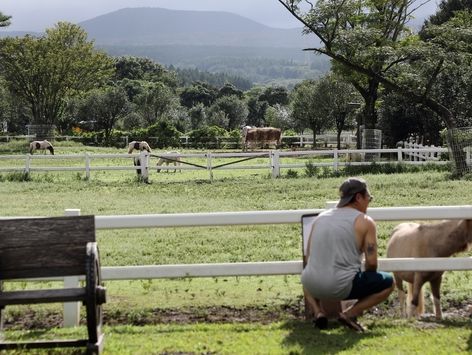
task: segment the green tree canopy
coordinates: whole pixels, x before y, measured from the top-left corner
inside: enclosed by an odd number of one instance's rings
[[[11,16],[5,15],[1,12],[0,13],[0,27],[6,27],[10,25],[10,22]]]
[[[67,98],[100,86],[109,79],[113,71],[113,64],[111,59],[105,54],[96,50],[91,42],[87,40],[87,34],[79,26],[64,22],[59,22],[54,28],[46,30],[46,34],[41,37],[26,36],[22,38],[3,38],[0,43],[0,70],[6,79],[9,87],[15,94],[27,102],[31,110],[33,124],[56,124],[59,117],[63,112]]]

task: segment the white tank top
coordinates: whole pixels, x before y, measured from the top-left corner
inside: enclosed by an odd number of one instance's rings
[[[321,213],[314,222],[314,228],[312,230],[309,259],[305,268],[302,273],[301,280],[303,285],[310,293],[314,297],[320,299],[328,299],[341,300],[346,298],[350,293],[352,286],[352,281],[361,267],[361,253],[358,249],[356,241],[354,225],[356,218],[363,213],[350,207],[339,208],[331,209]]]

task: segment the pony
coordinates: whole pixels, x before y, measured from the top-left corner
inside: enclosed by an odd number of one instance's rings
[[[128,153],[131,154],[134,150],[138,150],[141,151],[145,150],[150,153],[151,153],[151,149],[149,145],[146,141],[133,141],[129,143],[128,148]]]
[[[150,153],[151,153],[151,149],[149,145],[146,141],[133,141],[129,143],[128,148],[128,154],[130,154],[135,150],[143,151],[145,150]],[[141,163],[139,157],[135,157],[133,160],[134,166],[140,167]],[[141,169],[137,167],[136,171],[138,176],[142,175],[141,174]]]
[[[468,250],[472,244],[472,220],[445,220],[438,223],[421,224],[415,223],[402,223],[395,227],[387,244],[387,257],[391,258],[410,257],[449,257],[456,253]],[[424,311],[424,303],[422,289],[423,284],[430,282],[435,316],[437,320],[443,319],[440,304],[440,290],[443,271],[427,271],[423,272],[405,271],[394,272],[394,277],[400,303],[400,307],[402,316],[420,316]],[[405,314],[405,293],[403,289],[403,281],[408,282],[407,305],[407,314]]]
[[[157,170],[158,174],[162,169],[158,168],[164,164],[166,164],[166,166],[169,166],[172,162],[174,166],[174,167],[180,166],[181,164],[180,160],[180,156],[178,156],[179,152],[177,151],[169,151],[171,152],[166,152],[165,155],[172,155],[167,159],[163,157],[160,157],[157,163]],[[174,171],[175,173],[177,170],[177,168],[175,168]],[[181,169],[179,169],[178,168],[179,172],[181,172]]]
[[[43,150],[45,154],[46,153],[46,149],[50,151],[51,155],[54,155],[54,149],[52,145],[49,141],[45,140],[41,141],[32,141],[30,144],[29,149],[29,153],[32,154],[33,154],[35,150]]]

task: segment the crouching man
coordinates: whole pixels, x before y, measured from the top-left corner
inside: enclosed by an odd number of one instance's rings
[[[315,311],[315,326],[321,329],[327,328],[327,318],[321,300],[358,300],[338,315],[338,321],[350,328],[359,332],[364,331],[364,327],[357,322],[357,318],[366,310],[386,300],[394,288],[393,277],[388,273],[377,271],[377,242],[376,225],[372,218],[366,215],[367,208],[372,199],[364,179],[350,178],[343,182],[339,189],[340,199],[336,207],[323,212],[314,221],[308,242],[307,257],[307,263],[301,277],[307,299]],[[361,271],[362,254],[365,259],[365,271]]]

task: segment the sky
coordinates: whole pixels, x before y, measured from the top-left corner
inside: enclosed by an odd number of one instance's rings
[[[289,28],[300,27],[300,25],[277,0],[1,0],[0,5],[0,12],[12,16],[12,24],[6,29],[10,31],[15,30],[44,31],[45,28],[51,27],[60,20],[76,23],[126,7],[158,7],[171,9],[184,10],[225,11],[235,13],[272,27]]]
[[[42,32],[59,21],[67,21],[76,23],[126,7],[157,7],[181,10],[222,11],[231,12],[251,19],[271,27],[286,28],[301,27],[300,23],[290,15],[286,9],[276,0],[1,0],[0,5],[0,12],[12,16],[11,25],[3,30],[14,31],[35,31]],[[432,0],[424,8],[423,12],[430,14],[434,12],[436,7],[436,0]]]

